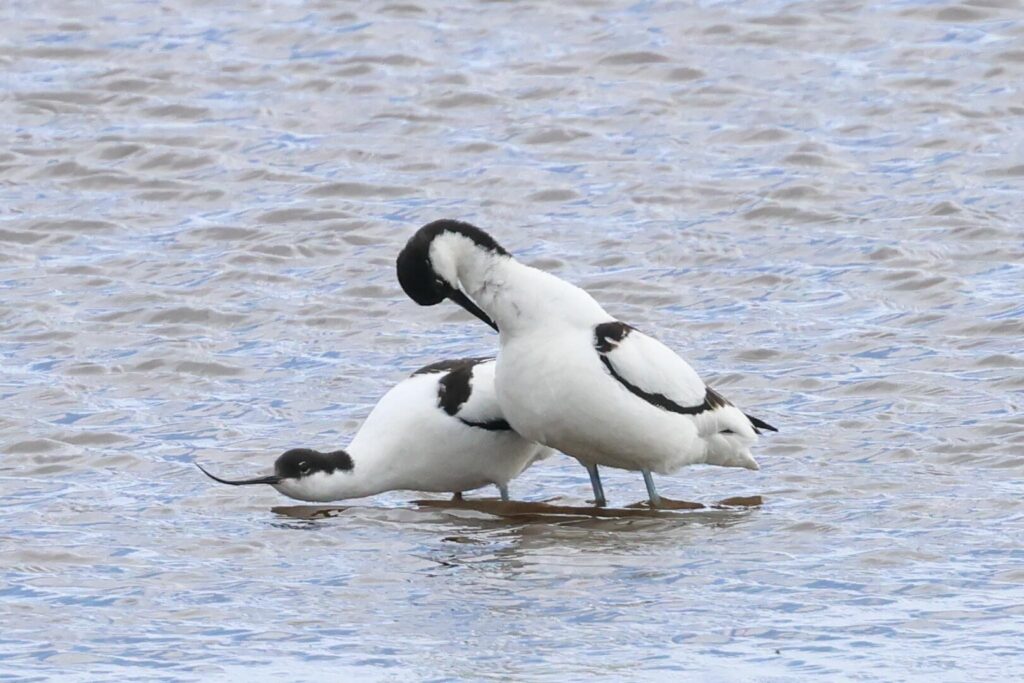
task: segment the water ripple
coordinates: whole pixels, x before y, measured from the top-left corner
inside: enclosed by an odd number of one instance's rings
[[[306,0],[236,5],[61,2],[18,2],[7,7],[0,57],[7,85],[0,122],[8,143],[0,153],[0,396],[0,515],[2,519],[0,675],[19,680],[321,678],[324,667],[353,680],[773,679],[956,680],[1012,677],[1020,671],[1021,587],[1022,356],[1020,138],[1023,21],[1015,2],[577,4],[418,2],[343,9]],[[651,518],[516,517],[412,505],[415,494],[389,493],[318,516],[287,514],[277,493],[212,487],[191,464],[197,459],[228,473],[262,471],[291,445],[343,446],[382,391],[417,366],[447,355],[494,353],[495,340],[459,310],[412,306],[394,283],[393,255],[415,227],[443,215],[479,222],[525,260],[589,288],[610,310],[683,352],[712,383],[783,430],[759,446],[760,474],[695,468],[658,482],[669,497],[706,502],[761,495],[763,505]],[[558,457],[512,483],[517,498],[579,506],[589,493],[585,471]],[[608,497],[630,503],[643,494],[637,475],[609,471]]]

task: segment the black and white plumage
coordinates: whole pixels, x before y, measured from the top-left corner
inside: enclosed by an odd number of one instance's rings
[[[598,324],[595,328],[595,347],[603,364],[611,375],[631,393],[649,403],[670,412],[685,415],[696,415],[721,409],[733,405],[714,389],[703,384],[692,368],[676,354],[656,340],[644,335],[628,324],[617,321]],[[661,375],[643,377],[644,372],[650,373],[654,367],[682,376],[686,373],[693,375],[674,386],[664,382]],[[777,431],[774,427],[753,416],[745,415],[752,425],[754,432],[760,434],[762,429]],[[657,393],[659,386],[668,386],[674,393],[670,395]],[[632,333],[631,343],[623,344]],[[652,387],[649,392],[644,385]]]
[[[321,502],[364,497],[395,489],[459,493],[495,484],[507,500],[507,484],[529,466],[550,453],[548,448],[527,440],[511,429],[500,410],[494,388],[495,360],[476,358],[442,361],[424,367],[396,385],[381,398],[346,449],[327,453],[306,449],[292,449],[277,458],[274,475],[246,480],[224,480],[201,469],[212,478],[226,484],[269,484],[283,494],[299,500]]]
[[[704,383],[690,365],[662,343],[613,318],[583,290],[552,275],[518,262],[486,232],[466,223],[444,219],[424,226],[412,237],[397,259],[397,274],[404,291],[420,305],[433,305],[449,297],[500,332],[500,349],[497,362],[496,387],[500,409],[511,426],[527,438],[558,449],[580,460],[590,471],[599,503],[602,499],[596,465],[643,471],[653,503],[658,501],[649,472],[668,473],[695,463],[759,469],[750,451],[760,431],[775,428],[745,414]]]

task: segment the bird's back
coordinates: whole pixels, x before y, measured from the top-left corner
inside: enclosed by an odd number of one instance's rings
[[[394,480],[396,488],[436,491],[470,490],[492,483],[503,483],[516,476],[534,460],[538,446],[510,429],[502,416],[494,392],[494,361],[489,359],[459,359],[436,363],[421,369],[396,385],[381,398],[350,445],[349,450],[358,454],[357,462],[379,470]]]

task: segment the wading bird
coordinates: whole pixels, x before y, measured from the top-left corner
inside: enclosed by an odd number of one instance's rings
[[[379,401],[347,448],[325,453],[307,449],[291,449],[276,459],[274,475],[244,480],[229,480],[214,476],[197,464],[202,471],[216,481],[232,485],[267,484],[289,497],[305,501],[324,502],[369,496],[394,489],[452,493],[459,499],[462,493],[492,484],[498,487],[502,500],[508,500],[508,482],[532,464],[550,453],[549,449],[525,439],[511,429],[499,410],[494,388],[495,363],[493,359],[464,359],[443,361],[426,366],[392,388]]]
[[[660,504],[651,473],[669,474],[686,465],[702,463],[729,467],[760,468],[749,450],[762,430],[778,431],[766,422],[747,415],[706,384],[686,361],[655,339],[612,317],[585,291],[553,275],[520,263],[489,234],[469,224],[453,220],[441,220],[425,225],[412,236],[397,258],[397,275],[402,288],[418,305],[431,306],[449,298],[499,332],[500,340],[496,376],[497,399],[505,419],[519,434],[576,458],[588,469],[597,505],[606,504],[597,465],[642,471],[652,507]]]

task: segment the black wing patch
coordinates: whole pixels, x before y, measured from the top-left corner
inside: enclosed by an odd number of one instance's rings
[[[632,331],[636,329],[630,325],[617,321],[598,324],[595,328],[595,346],[598,352],[603,355],[615,349],[622,340]]]
[[[438,405],[447,414],[458,419],[466,425],[490,431],[510,431],[511,427],[505,419],[497,419],[478,422],[467,420],[458,416],[458,412],[470,397],[472,392],[472,374],[474,366],[492,359],[486,358],[472,358],[468,359],[445,360],[421,368],[414,375],[442,372],[447,372],[438,382]]]
[[[616,371],[607,355],[617,347],[635,328],[619,321],[614,321],[600,324],[595,327],[595,347],[603,363],[613,378],[633,394],[655,406],[674,413],[690,415],[694,415],[726,406],[733,405],[726,398],[710,387],[706,387],[704,402],[694,406],[682,406],[662,394],[645,391],[629,382]],[[755,431],[760,434],[760,429],[778,430],[762,420],[747,415]]]

